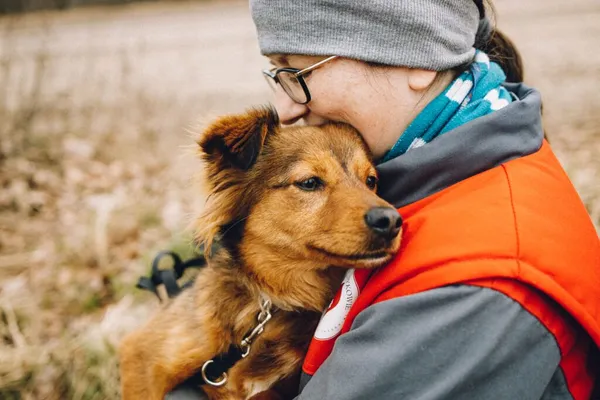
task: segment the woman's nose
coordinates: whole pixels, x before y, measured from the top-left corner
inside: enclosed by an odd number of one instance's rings
[[[309,113],[309,109],[306,105],[297,103],[292,100],[279,85],[275,91],[275,107],[279,116],[280,122],[285,125],[293,124],[299,119]]]

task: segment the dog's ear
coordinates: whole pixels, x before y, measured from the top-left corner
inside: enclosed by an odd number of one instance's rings
[[[245,114],[221,117],[206,129],[202,137],[198,142],[206,160],[211,161],[222,167],[229,165],[242,170],[248,170],[255,163],[268,135],[276,131],[279,124],[277,113],[272,107],[265,107],[248,110]]]

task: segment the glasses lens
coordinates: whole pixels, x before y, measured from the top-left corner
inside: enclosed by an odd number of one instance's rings
[[[278,75],[279,81],[282,87],[287,94],[295,101],[302,104],[307,102],[307,96],[302,85],[299,80],[293,72],[283,71],[279,71]]]

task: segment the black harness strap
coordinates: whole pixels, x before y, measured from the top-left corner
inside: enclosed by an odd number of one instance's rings
[[[221,353],[215,357],[213,359],[206,367],[203,375],[202,370],[199,370],[185,381],[190,384],[201,386],[210,383],[205,380],[204,376],[212,382],[216,382],[220,381],[230,368],[234,366],[236,362],[243,358],[243,351],[241,347],[235,345],[231,345],[226,353]]]
[[[152,263],[152,269],[150,277],[144,276],[140,277],[136,286],[140,289],[152,292],[162,301],[158,291],[159,285],[164,285],[167,292],[168,297],[172,298],[179,294],[182,290],[191,285],[193,281],[188,282],[181,286],[177,282],[183,275],[186,269],[191,268],[201,268],[207,265],[206,259],[203,255],[183,262],[177,254],[171,251],[162,251],[157,254]],[[221,382],[224,384],[227,378],[226,373],[237,362],[248,354],[249,348],[249,343],[247,349],[232,343],[227,352],[219,354],[211,360],[205,363],[203,367],[186,380],[186,383],[200,386],[207,384],[214,386],[220,386]],[[169,257],[173,260],[173,265],[171,269],[159,269],[159,263],[164,257]],[[262,325],[260,332],[262,332]]]
[[[152,292],[162,301],[158,291],[158,286],[164,285],[167,292],[168,297],[172,298],[179,294],[185,287],[189,286],[190,281],[182,286],[178,285],[177,280],[182,277],[186,269],[191,268],[200,268],[206,266],[206,257],[200,256],[183,262],[179,256],[175,253],[170,251],[162,251],[157,254],[153,261],[151,275],[150,277],[140,277],[136,286],[138,288]],[[170,269],[159,269],[160,261],[165,257],[171,257],[174,266]]]

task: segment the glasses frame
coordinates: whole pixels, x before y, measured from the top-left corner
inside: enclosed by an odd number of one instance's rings
[[[306,104],[310,102],[312,98],[309,90],[303,76],[307,74],[327,63],[339,57],[337,56],[331,56],[303,69],[289,68],[290,67],[282,68],[276,68],[266,69],[262,71],[265,78],[272,80],[276,85],[279,84],[286,94],[295,102],[299,104]],[[303,103],[295,99],[293,95],[287,90],[285,85],[282,85],[278,75],[283,72],[292,73],[300,85],[305,95],[306,99]]]

